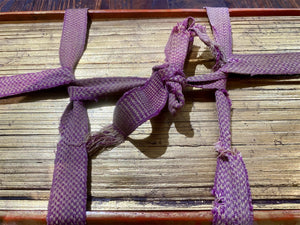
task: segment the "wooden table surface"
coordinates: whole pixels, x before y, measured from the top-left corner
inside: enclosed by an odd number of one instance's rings
[[[93,0],[95,1],[87,0],[46,0],[0,0],[0,12],[27,11],[61,10],[69,8],[84,8],[86,7],[92,9],[169,9],[192,8],[202,8],[206,6],[215,7],[244,8],[300,8],[300,0],[258,0],[254,1],[244,0],[209,0],[211,1],[203,0]]]

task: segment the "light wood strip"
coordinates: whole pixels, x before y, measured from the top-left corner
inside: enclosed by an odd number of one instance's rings
[[[186,104],[176,117],[172,117],[166,110],[158,117],[138,128],[124,144],[110,151],[104,152],[91,160],[91,187],[88,191],[92,197],[91,210],[210,210],[213,198],[210,193],[213,182],[217,156],[213,146],[218,138],[218,130],[214,96],[213,92],[189,89],[185,92]],[[244,76],[245,77],[231,77],[228,82],[228,88],[232,103],[232,130],[233,144],[243,155],[248,171],[255,209],[300,209],[300,150],[300,117],[299,113],[300,101],[300,89],[298,77],[276,79]],[[59,139],[58,130],[60,117],[69,101],[66,90],[60,90],[56,93],[49,91],[24,95],[0,100],[0,171],[1,175],[0,210],[46,210],[52,178],[55,145]],[[163,19],[129,19],[95,20],[91,25],[87,48],[75,71],[77,78],[120,76],[130,76],[149,77],[153,66],[164,62],[164,47],[172,28],[181,18],[165,18]],[[45,21],[40,23],[26,22],[0,22],[0,76],[8,76],[20,73],[26,73],[59,67],[58,53],[62,23]],[[300,40],[299,35],[300,17],[234,17],[232,21],[234,53],[240,54],[285,52],[300,51]],[[199,40],[195,39],[194,47],[189,57],[185,71],[188,76],[204,74],[209,72],[214,63],[213,59],[207,48]],[[118,95],[95,103],[90,103],[88,109],[92,131],[98,130],[112,121],[112,114]],[[207,18],[196,18],[196,20],[207,27],[208,34],[212,37]]]

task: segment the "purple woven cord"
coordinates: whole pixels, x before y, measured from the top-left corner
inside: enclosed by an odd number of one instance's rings
[[[6,77],[0,77],[0,98],[3,97],[17,95],[40,90],[47,89],[71,83],[74,79],[73,73],[71,72],[69,68],[60,67],[60,68],[45,70],[40,72],[23,74]]]
[[[88,134],[89,130],[87,111],[83,103],[78,101],[74,101],[69,104],[64,113],[61,119],[60,130],[61,139],[58,143],[53,178],[49,202],[47,220],[48,224],[85,224],[87,189],[86,183],[87,177],[87,167],[88,159],[85,142],[85,138]]]
[[[76,65],[84,51],[86,35],[87,19],[87,9],[79,9],[75,10],[66,10],[60,48],[60,62],[62,67],[35,73],[23,74],[7,77],[0,77],[0,97],[10,96],[38,90],[47,89],[63,85],[72,84],[68,89],[71,101],[67,107],[62,117],[59,130],[61,138],[57,146],[53,179],[48,207],[47,224],[86,224],[86,206],[87,192],[86,188],[88,153],[87,155],[86,141],[89,134],[89,125],[87,112],[83,101],[90,100],[96,100],[106,95],[117,93],[122,93],[135,87],[143,85],[146,81],[146,78],[96,78],[80,80],[75,80],[73,72]]]
[[[88,153],[86,143],[89,132],[89,124],[87,112],[83,101],[90,100],[95,100],[105,95],[117,92],[124,92],[130,89],[145,83],[145,79],[137,78],[94,78],[74,81],[68,89],[69,96],[71,101],[67,107],[61,119],[59,130],[61,138],[57,146],[57,150],[50,197],[49,202],[47,220],[48,224],[86,224],[87,175]],[[63,67],[67,67],[73,70],[84,51],[87,25],[87,9],[79,10],[67,10],[65,14],[63,33],[61,38],[60,53],[60,61]]]
[[[234,225],[238,224],[243,225],[253,224],[253,209],[247,171],[240,153],[235,149],[231,147],[230,114],[231,104],[226,90],[216,90],[216,101],[219,121],[220,133],[220,138],[215,147],[219,154],[217,164],[214,187],[212,192],[216,198],[214,202],[213,214],[214,214],[213,224],[230,224]],[[298,53],[237,55],[232,54],[232,44],[231,29],[228,8],[206,8],[216,42],[219,44],[220,48],[225,54],[225,64],[220,67],[217,73],[225,73],[259,75],[270,74],[275,75],[300,74],[300,54]]]
[[[61,119],[59,130],[61,137],[57,147],[53,180],[49,202],[47,220],[48,224],[86,224],[86,187],[88,154],[118,145],[140,125],[149,119],[159,114],[163,107],[167,104],[170,112],[173,114],[184,105],[184,96],[182,91],[185,86],[216,90],[216,101],[220,131],[220,138],[216,145],[218,154],[215,182],[213,189],[213,193],[216,197],[213,210],[214,217],[213,224],[232,224],[249,225],[253,223],[253,217],[250,191],[247,172],[240,153],[231,146],[231,134],[230,130],[231,104],[226,88],[226,82],[229,73],[257,75],[262,74],[300,74],[300,53],[249,55],[232,55],[232,42],[230,20],[227,8],[206,8],[216,41],[210,40],[203,26],[196,24],[193,18],[188,18],[177,24],[172,31],[165,49],[166,60],[164,64],[153,68],[152,76],[148,79],[132,77],[128,78],[97,78],[81,80],[75,80],[73,71],[84,50],[87,24],[87,9],[71,10],[66,10],[60,49],[60,58],[61,68],[34,73],[0,78],[0,97],[9,96],[64,85],[69,85],[68,90],[70,101]],[[117,103],[114,114],[113,123],[94,135],[89,134],[89,123],[84,101],[92,101],[107,95],[126,92]],[[213,73],[186,78],[183,69],[186,56],[193,42],[194,36],[198,36],[211,50],[216,59],[216,65]]]
[[[215,197],[214,206],[212,211],[214,216],[213,220],[213,224],[217,225],[249,225],[253,224],[253,212],[251,195],[246,168],[240,153],[231,147],[231,103],[225,88],[217,90],[215,94],[216,100],[220,133],[219,140],[216,145],[216,150],[219,154],[217,161],[217,165],[214,186],[212,192]],[[229,13],[227,8],[207,8],[207,12],[215,40],[219,44],[219,48],[224,52],[224,60],[225,64],[216,72],[223,73],[223,69],[231,58],[232,54],[232,39]]]
[[[59,53],[61,68],[47,70],[35,73],[22,74],[8,77],[0,77],[0,97],[10,96],[35,91],[52,88],[63,85],[70,84],[75,78],[73,72],[74,68],[84,51],[86,35],[87,17],[87,9],[82,9],[78,10],[66,10],[62,35]]]
[[[228,59],[228,63],[220,70],[226,73],[247,74],[252,75],[285,75],[300,74],[300,60],[299,53],[277,53],[272,54],[258,54],[244,55],[236,54],[232,55],[232,57]]]
[[[85,138],[88,134],[89,130],[87,111],[82,102],[76,101],[72,101],[67,107],[61,119],[59,130],[61,138],[57,146],[57,150],[56,154],[52,185],[48,207],[47,222],[49,225],[56,224],[85,224],[86,219],[86,215],[85,211],[86,207],[87,189],[86,183],[87,179],[87,167],[88,159],[85,142]],[[68,68],[73,71],[76,64],[79,60],[84,50],[86,36],[87,18],[87,9],[79,10],[66,10],[59,54],[61,65]]]

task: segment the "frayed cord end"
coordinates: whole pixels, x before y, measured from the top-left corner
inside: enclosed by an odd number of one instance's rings
[[[215,145],[215,149],[219,154],[218,153],[218,158],[222,157],[226,157],[226,158],[230,155],[234,155],[238,154],[238,152],[236,148],[231,148],[233,147],[227,148],[223,147],[220,141],[218,141]]]
[[[109,150],[119,145],[125,141],[125,139],[123,135],[115,129],[113,125],[110,125],[93,134],[90,134],[87,138],[86,146],[87,148],[88,155],[91,156],[95,154],[95,153],[102,152],[106,150]]]
[[[222,220],[222,215],[224,215],[225,201],[225,197],[223,196],[219,193],[215,193],[215,201],[214,199],[213,204],[212,213],[214,218],[213,219],[213,224],[221,224],[217,222]]]

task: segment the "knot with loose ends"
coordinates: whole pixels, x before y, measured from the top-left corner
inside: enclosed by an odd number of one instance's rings
[[[213,68],[213,71],[217,71],[219,69],[227,63],[227,58],[225,53],[221,46],[216,42],[213,40],[211,40],[207,34],[206,29],[206,27],[199,24],[195,24],[193,27],[190,27],[190,31],[194,32],[193,33],[193,35],[197,35],[202,42],[207,46],[214,57],[216,61],[216,62]]]
[[[184,106],[185,102],[184,94],[183,93],[183,89],[186,85],[186,80],[185,75],[182,69],[178,69],[175,65],[169,64],[164,64],[162,65],[153,67],[153,71],[157,73],[160,77],[162,81],[164,86],[168,93],[168,108],[171,114],[175,115],[178,110]]]
[[[227,148],[224,147],[220,141],[218,141],[215,145],[215,149],[217,153],[218,151],[218,158],[221,158],[225,160],[228,159],[229,156],[232,155],[240,154],[237,150],[237,149],[233,147]]]

